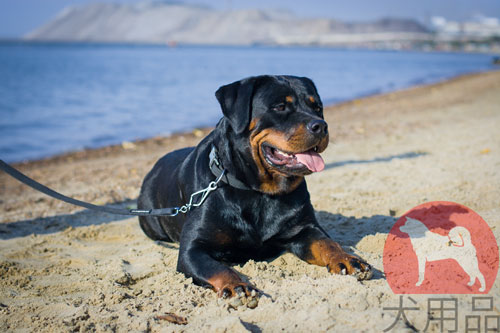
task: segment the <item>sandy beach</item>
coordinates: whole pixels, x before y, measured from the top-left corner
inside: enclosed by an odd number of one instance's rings
[[[178,248],[176,244],[153,242],[143,234],[135,218],[96,213],[49,198],[0,173],[0,331],[66,332],[71,331],[239,332],[381,332],[397,321],[392,332],[419,331],[440,332],[440,322],[427,312],[431,295],[404,295],[405,305],[420,309],[405,312],[407,323],[392,308],[397,307],[400,297],[392,292],[384,276],[382,256],[386,237],[399,216],[421,203],[437,200],[457,202],[474,210],[487,222],[498,242],[500,234],[500,71],[458,77],[445,82],[355,100],[325,109],[325,116],[330,128],[331,142],[324,154],[326,169],[307,178],[311,198],[321,224],[345,249],[362,257],[376,269],[372,280],[359,282],[354,277],[330,275],[325,268],[309,265],[287,253],[269,262],[250,262],[234,268],[265,292],[256,309],[231,309],[210,290],[196,286],[175,270]],[[143,178],[158,158],[175,149],[197,144],[211,129],[201,129],[165,138],[161,137],[99,149],[76,152],[42,160],[16,164],[21,171],[61,193],[100,205],[108,204],[118,207],[134,206]],[[500,316],[500,277],[486,296],[494,298],[493,307],[487,312],[473,311],[473,295],[440,295],[457,299],[458,309],[456,320],[460,332],[465,332],[467,315],[493,316]],[[160,318],[167,313],[174,313],[187,319],[187,325],[174,324]]]

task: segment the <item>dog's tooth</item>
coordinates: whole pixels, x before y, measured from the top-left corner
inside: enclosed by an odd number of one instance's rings
[[[290,157],[290,155],[289,154],[284,152],[280,150],[277,150],[278,153],[286,157]]]
[[[341,270],[341,274],[343,275],[346,275],[347,273],[346,268],[344,268]]]
[[[284,158],[291,158],[294,156],[292,155],[291,155],[280,150],[276,149],[275,153],[280,156]]]

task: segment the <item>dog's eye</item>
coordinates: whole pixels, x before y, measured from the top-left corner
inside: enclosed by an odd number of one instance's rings
[[[286,104],[285,103],[281,103],[273,107],[273,110],[278,111],[285,111],[286,107]]]

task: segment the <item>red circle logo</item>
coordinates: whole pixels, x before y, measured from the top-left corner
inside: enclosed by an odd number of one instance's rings
[[[436,201],[420,205],[412,209],[399,218],[392,228],[385,243],[383,259],[384,269],[387,281],[395,294],[477,294],[488,293],[496,278],[499,264],[499,254],[496,240],[489,226],[480,216],[470,209],[462,205],[450,202]]]

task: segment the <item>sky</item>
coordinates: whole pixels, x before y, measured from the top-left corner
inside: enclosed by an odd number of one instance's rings
[[[250,8],[271,9],[286,9],[301,17],[312,17],[331,18],[346,21],[369,21],[384,17],[393,17],[414,18],[424,23],[430,16],[443,16],[449,19],[462,21],[470,18],[475,15],[483,15],[500,18],[500,0],[348,0],[309,0],[305,1],[299,0],[176,0],[180,2],[195,4],[202,4],[219,9],[246,9]],[[0,0],[0,37],[15,38],[23,35],[48,21],[66,6],[97,2],[132,3],[142,0]]]

